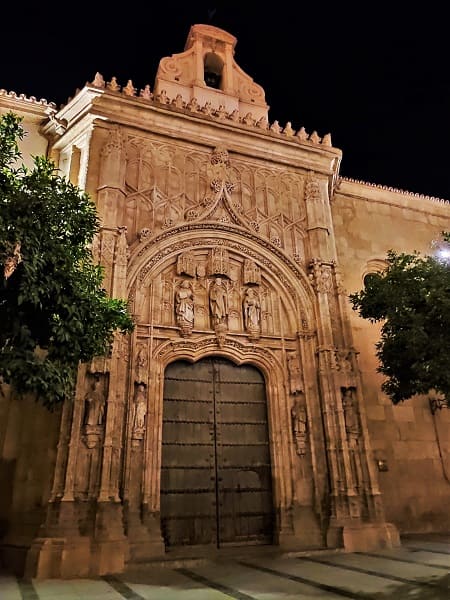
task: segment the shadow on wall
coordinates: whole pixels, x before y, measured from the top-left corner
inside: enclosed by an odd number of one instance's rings
[[[13,496],[13,485],[17,459],[6,460],[4,459],[0,459],[0,536],[0,540],[4,537],[7,532]]]

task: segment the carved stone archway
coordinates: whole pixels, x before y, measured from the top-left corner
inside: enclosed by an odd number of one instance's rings
[[[144,470],[142,477],[127,486],[142,488],[141,501],[147,515],[153,515],[154,529],[159,521],[162,409],[164,370],[169,363],[181,359],[195,362],[207,356],[219,356],[233,361],[237,365],[252,364],[263,373],[266,384],[276,515],[276,542],[286,547],[315,546],[322,544],[320,516],[325,491],[323,483],[312,465],[322,462],[321,471],[326,469],[320,436],[311,436],[308,442],[304,432],[293,438],[293,404],[300,402],[320,433],[322,428],[316,374],[315,337],[309,326],[314,320],[313,292],[307,274],[283,254],[280,249],[235,225],[210,223],[175,228],[134,247],[130,258],[128,284],[129,300],[138,322],[132,346],[132,363],[129,368],[128,389],[123,392],[130,397],[138,377],[137,355],[144,347],[148,357],[148,420],[152,423],[142,448]],[[237,295],[237,305],[231,297],[227,330],[220,332],[207,314],[210,307],[197,298],[195,324],[190,328],[179,323],[176,316],[176,294],[181,282],[188,282],[184,289],[199,297],[202,289],[208,289],[208,276],[212,282],[217,274],[227,279],[231,294]],[[243,313],[249,288],[261,299],[261,320],[256,330],[251,328]],[[129,450],[125,468],[131,470],[131,454]],[[297,512],[300,504],[304,513],[299,523]],[[298,464],[304,457],[307,467]],[[301,364],[310,366],[302,371]]]
[[[276,356],[268,350],[233,340],[227,340],[220,349],[214,336],[206,336],[197,340],[168,341],[160,347],[154,359],[155,387],[150,390],[156,400],[153,418],[155,425],[147,439],[146,456],[157,458],[147,467],[155,473],[159,473],[161,468],[161,434],[163,407],[164,372],[169,363],[179,360],[186,360],[193,363],[207,357],[221,357],[230,360],[237,365],[250,364],[254,366],[263,374],[266,384],[266,394],[268,415],[274,501],[276,513],[275,538],[277,543],[286,545],[294,534],[291,511],[293,502],[293,455],[291,446],[286,443],[286,431],[290,430],[289,419],[289,409],[283,383],[284,379],[282,366]],[[148,477],[149,487],[145,492],[148,499],[150,510],[159,513],[160,483],[158,477]]]

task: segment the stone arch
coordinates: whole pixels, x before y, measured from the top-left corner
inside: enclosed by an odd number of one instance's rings
[[[387,268],[388,264],[386,259],[372,259],[368,260],[363,270],[361,280],[362,278],[362,286],[365,287],[366,282],[366,278],[372,276],[370,275],[375,275],[380,274]]]
[[[127,295],[130,305],[134,304],[137,287],[141,286],[151,278],[165,260],[172,258],[180,252],[209,244],[220,245],[246,257],[251,258],[267,271],[278,285],[280,290],[284,289],[294,311],[300,328],[311,330],[316,321],[315,294],[306,271],[288,257],[282,250],[256,234],[245,230],[241,227],[233,225],[213,223],[194,223],[173,228],[132,248],[128,269],[127,286]]]
[[[132,348],[143,342],[148,349],[150,370],[148,377],[149,420],[156,426],[148,428],[145,442],[142,449],[144,470],[140,482],[143,506],[158,519],[160,504],[160,473],[162,453],[162,413],[165,367],[175,360],[197,361],[208,356],[224,357],[238,365],[251,364],[260,370],[265,379],[273,479],[273,495],[276,518],[275,541],[279,543],[293,535],[292,505],[298,501],[298,460],[292,435],[291,409],[292,399],[289,390],[289,377],[286,360],[288,351],[305,359],[305,388],[312,397],[316,392],[315,369],[313,365],[316,360],[315,350],[316,297],[305,269],[291,260],[283,250],[243,227],[226,223],[209,222],[205,223],[192,223],[170,228],[162,233],[132,246],[127,279],[127,295],[132,312],[139,317]],[[169,297],[163,297],[159,294],[162,283],[175,287],[178,279],[187,278],[198,283],[201,277],[212,278],[203,262],[200,276],[197,262],[194,271],[189,266],[181,275],[178,270],[178,257],[189,252],[204,259],[214,247],[228,250],[231,262],[245,274],[245,260],[249,259],[260,269],[261,283],[257,278],[244,285],[244,274],[237,284],[241,293],[249,285],[259,285],[261,294],[268,288],[284,317],[277,320],[283,326],[272,335],[262,333],[256,343],[244,329],[229,329],[223,339],[218,336],[210,324],[202,328],[195,325],[190,334],[184,337],[175,320],[166,319],[158,325],[164,304],[174,313]],[[132,373],[135,368],[134,349],[127,373]],[[125,396],[131,394],[129,382]],[[315,444],[311,440],[311,456]]]
[[[224,61],[217,53],[213,52],[207,52],[204,57],[204,80],[206,85],[213,88],[218,89],[222,89],[222,74],[224,66]]]

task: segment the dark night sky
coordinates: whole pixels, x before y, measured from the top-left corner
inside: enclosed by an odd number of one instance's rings
[[[450,38],[444,7],[437,10],[429,3],[422,3],[415,9],[412,4],[381,3],[333,4],[310,0],[311,8],[300,2],[276,2],[271,5],[260,2],[194,3],[160,2],[130,2],[105,4],[100,8],[94,4],[72,3],[49,6],[44,4],[28,10],[26,18],[9,1],[1,10],[3,60],[0,64],[0,87],[62,104],[99,71],[108,81],[114,75],[122,85],[130,78],[138,89],[148,83],[152,86],[159,61],[162,57],[183,51],[190,26],[197,23],[209,23],[226,30],[238,38],[235,56],[238,64],[265,89],[270,121],[278,120],[283,127],[290,120],[294,129],[304,126],[307,132],[331,133],[333,145],[343,150],[341,175],[450,200]]]

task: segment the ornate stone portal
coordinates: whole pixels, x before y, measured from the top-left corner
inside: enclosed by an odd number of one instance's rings
[[[116,296],[127,298],[137,325],[130,339],[118,338],[100,377],[81,367],[75,403],[65,407],[52,494],[46,521],[28,556],[27,573],[44,576],[121,572],[127,560],[141,561],[164,555],[167,543],[160,522],[161,479],[167,477],[160,460],[173,399],[164,396],[166,367],[175,361],[185,361],[183,369],[205,357],[221,357],[238,365],[252,365],[261,373],[270,435],[263,439],[269,446],[273,517],[272,542],[286,549],[343,546],[351,550],[398,544],[395,528],[385,523],[376,473],[372,462],[361,394],[361,384],[337,271],[330,203],[338,151],[331,148],[297,154],[271,131],[245,136],[249,117],[237,128],[214,126],[205,138],[204,127],[212,127],[208,115],[189,121],[176,103],[171,114],[161,89],[158,98],[165,111],[136,102],[131,125],[106,121],[96,122],[90,141],[90,154],[101,156],[98,167],[93,162],[88,174],[102,219],[102,229],[96,241],[96,255],[105,268],[105,287]],[[186,55],[186,70],[201,44],[210,45],[211,36],[217,35],[217,51],[222,53],[225,80],[231,87],[233,62],[229,35],[207,26],[197,26],[195,52]],[[237,396],[244,407],[254,382],[248,380],[228,391],[227,412],[220,420],[234,424],[233,403]],[[255,418],[251,441],[241,440],[238,432],[227,444],[247,444],[245,471],[259,472],[249,449],[260,442]],[[183,402],[180,431],[208,422],[209,416],[191,413],[193,403]],[[149,110],[159,124],[159,134],[141,129],[140,111]],[[180,435],[177,454],[167,459],[177,465],[195,447]],[[287,157],[283,166],[271,161],[277,147]],[[115,102],[114,91],[106,91],[95,102]],[[178,130],[189,129],[190,143],[181,142]],[[231,485],[235,494],[243,494],[237,475]],[[221,389],[212,373],[211,395]],[[211,135],[215,139],[208,150],[204,145]],[[249,81],[239,74],[241,87]],[[193,93],[186,83],[183,94]],[[257,512],[250,500],[249,512]],[[65,144],[64,135],[55,145]]]

